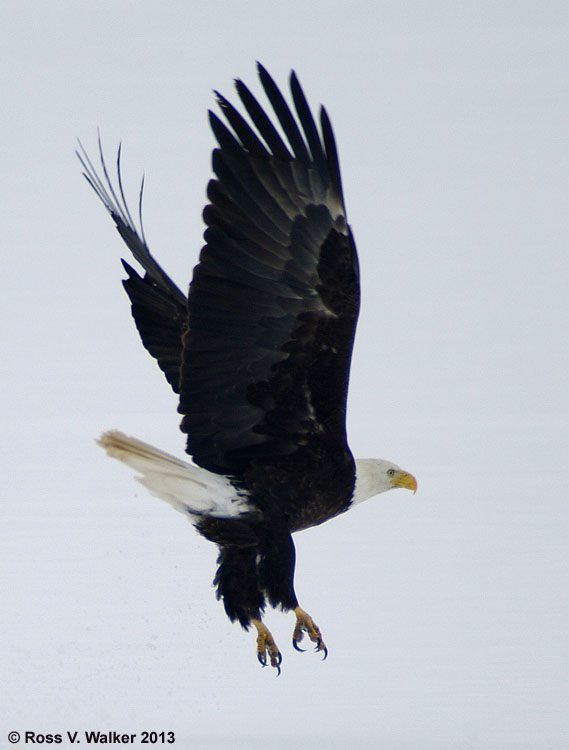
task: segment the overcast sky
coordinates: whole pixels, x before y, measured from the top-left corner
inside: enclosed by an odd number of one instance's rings
[[[567,233],[567,7],[565,2],[219,2],[9,2],[0,11],[2,79],[0,211],[3,267],[2,456],[3,643],[0,746],[9,732],[128,731],[174,731],[183,748],[371,747],[376,748],[561,748],[569,746],[567,492],[569,327]],[[126,249],[82,175],[73,152],[78,138],[95,155],[98,127],[110,163],[121,140],[125,188],[133,208],[145,173],[145,233],[155,256],[183,289],[202,245],[202,211],[213,143],[205,112],[214,105],[213,88],[234,99],[232,79],[240,76],[257,92],[255,60],[262,61],[285,90],[290,69],[296,69],[312,107],[326,104],[338,142],[348,214],[361,258],[363,302],[351,377],[349,435],[355,455],[389,458],[418,476],[417,495],[397,491],[370,501],[343,517],[297,536],[296,594],[322,628],[330,653],[326,662],[290,647],[293,617],[271,611],[267,620],[284,654],[280,678],[256,663],[254,636],[229,623],[211,588],[217,552],[178,514],[145,493],[125,468],[107,459],[93,440],[113,426],[181,455],[184,443],[173,394],[138,339],[120,283]]]

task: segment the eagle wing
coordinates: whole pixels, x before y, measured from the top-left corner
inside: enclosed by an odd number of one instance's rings
[[[240,475],[252,461],[299,453],[320,446],[347,453],[345,414],[350,361],[359,307],[359,279],[356,249],[346,218],[336,146],[329,118],[322,107],[319,132],[294,71],[289,79],[296,117],[267,71],[258,64],[260,80],[286,141],[247,87],[239,80],[235,85],[252,125],[219,93],[218,102],[229,127],[210,111],[210,123],[219,145],[213,152],[214,179],[208,184],[209,203],[204,210],[206,242],[193,275],[188,300],[158,264],[146,244],[141,218],[139,231],[128,210],[122,186],[119,149],[117,159],[118,191],[114,191],[99,144],[102,180],[82,147],[78,153],[87,179],[113,219],[122,238],[145,272],[142,277],[123,260],[128,277],[123,283],[131,302],[133,316],[144,346],[157,361],[174,391],[180,395],[181,430],[187,434],[187,451],[198,465],[218,473]]]
[[[119,145],[117,156],[118,193],[114,188],[107,169],[99,138],[99,153],[103,179],[97,172],[81,143],[80,148],[76,153],[83,167],[85,177],[111,216],[120,235],[134,257],[146,271],[143,277],[125,261],[121,260],[128,277],[122,282],[131,302],[131,311],[144,346],[155,359],[174,391],[178,394],[182,353],[182,335],[187,326],[187,300],[185,296],[152,256],[144,235],[142,220],[142,201],[144,181],[141,186],[139,204],[139,215],[140,231],[136,226],[125,200],[121,174],[121,149]]]
[[[324,443],[346,449],[345,414],[350,361],[359,307],[359,278],[355,244],[346,220],[337,153],[330,122],[324,108],[320,114],[320,135],[295,74],[289,78],[296,118],[269,74],[259,65],[260,80],[287,142],[243,82],[236,81],[236,89],[253,126],[219,93],[218,102],[229,127],[210,111],[210,122],[220,147],[213,151],[214,179],[208,185],[209,204],[204,211],[206,243],[193,276],[188,299],[189,325],[184,335],[180,388],[181,429],[188,435],[187,450],[196,463],[212,471],[240,475],[252,460],[288,455]]]

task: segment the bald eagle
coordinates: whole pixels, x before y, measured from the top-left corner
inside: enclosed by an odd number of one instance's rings
[[[298,603],[293,584],[295,561],[292,533],[323,523],[376,494],[400,487],[416,491],[416,479],[391,462],[376,459],[354,460],[346,441],[346,401],[351,357],[359,306],[359,269],[353,236],[347,221],[335,142],[328,114],[321,108],[319,131],[295,73],[290,76],[293,111],[265,67],[258,65],[259,78],[273,112],[272,118],[240,79],[235,87],[248,118],[216,91],[216,99],[226,123],[210,110],[209,122],[219,145],[212,151],[215,176],[206,187],[209,201],[204,210],[205,242],[186,297],[151,255],[140,220],[138,228],[129,211],[122,186],[119,149],[117,161],[118,190],[113,186],[98,142],[102,174],[98,174],[81,144],[78,154],[86,178],[106,208],[127,247],[143,270],[143,276],[123,260],[127,277],[123,282],[142,343],[158,364],[178,398],[182,432],[187,435],[186,450],[193,462],[185,462],[138,440],[112,430],[98,440],[108,454],[130,466],[150,492],[188,516],[199,533],[220,547],[214,585],[230,620],[257,631],[257,660],[280,671],[281,653],[262,618],[267,603],[296,615],[292,641],[296,650],[305,634],[325,658],[328,652],[318,625]]]

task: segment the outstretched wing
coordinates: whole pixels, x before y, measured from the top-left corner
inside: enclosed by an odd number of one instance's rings
[[[321,109],[319,132],[294,72],[289,79],[296,116],[265,69],[259,65],[260,79],[286,141],[244,83],[237,81],[237,90],[252,125],[220,94],[217,100],[230,128],[211,112],[210,122],[220,147],[213,152],[213,165],[217,178],[208,184],[209,205],[204,209],[205,242],[187,299],[150,254],[141,223],[139,233],[126,205],[120,174],[120,147],[117,158],[118,192],[114,190],[99,146],[103,178],[99,177],[83,148],[78,155],[88,180],[114,221],[123,240],[146,273],[142,277],[123,260],[128,276],[124,283],[143,344],[158,363],[175,392],[180,394],[181,429],[188,434],[187,450],[197,464],[216,472],[240,474],[253,459],[291,454],[318,443],[341,450],[346,449],[345,412],[350,361],[359,306],[359,281],[355,244],[346,220],[337,153],[331,126],[325,110]]]
[[[346,220],[337,153],[331,126],[325,110],[321,109],[319,132],[294,72],[290,79],[295,115],[265,69],[259,65],[260,79],[286,141],[244,83],[237,81],[235,86],[252,125],[220,94],[217,99],[229,127],[210,111],[210,123],[220,146],[213,153],[213,167],[217,178],[208,184],[209,203],[204,211],[206,241],[189,290],[189,329],[184,333],[180,391],[181,429],[188,434],[187,450],[197,464],[216,472],[239,474],[255,459],[272,458],[322,446],[346,449],[345,412],[351,354],[359,306],[359,281],[355,245]]]
[[[154,259],[145,240],[141,212],[143,185],[141,187],[139,205],[140,235],[132,218],[125,200],[122,184],[120,164],[121,148],[118,149],[117,160],[118,195],[110,179],[99,139],[99,153],[103,178],[99,176],[81,144],[77,155],[84,169],[84,175],[111,216],[124,242],[146,272],[142,278],[130,265],[121,261],[129,277],[122,282],[131,302],[131,311],[144,346],[157,361],[174,391],[178,394],[182,348],[182,335],[187,326],[187,299]]]

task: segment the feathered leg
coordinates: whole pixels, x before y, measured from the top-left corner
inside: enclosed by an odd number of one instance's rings
[[[323,659],[327,657],[328,651],[321,634],[320,630],[309,614],[300,607],[294,590],[295,549],[290,532],[284,525],[273,522],[269,532],[261,535],[260,538],[268,540],[262,548],[258,566],[261,585],[271,605],[282,609],[286,611],[293,610],[296,617],[296,624],[293,632],[292,641],[294,648],[299,651],[304,651],[298,646],[306,633],[315,646],[315,650],[323,653]]]
[[[226,613],[231,621],[238,621],[246,631],[252,625],[257,629],[257,657],[262,666],[267,666],[267,656],[270,663],[280,675],[281,654],[270,632],[261,619],[266,604],[260,585],[257,567],[258,548],[254,547],[239,548],[235,547],[221,547],[218,559],[218,568],[214,581],[217,588],[217,598],[223,600]]]
[[[218,569],[213,583],[217,588],[217,598],[222,599],[227,615],[232,622],[239,621],[243,628],[248,629],[253,619],[260,619],[265,607],[264,597],[261,591],[259,584],[256,563],[257,549],[250,547],[245,548],[221,547],[218,559]]]

